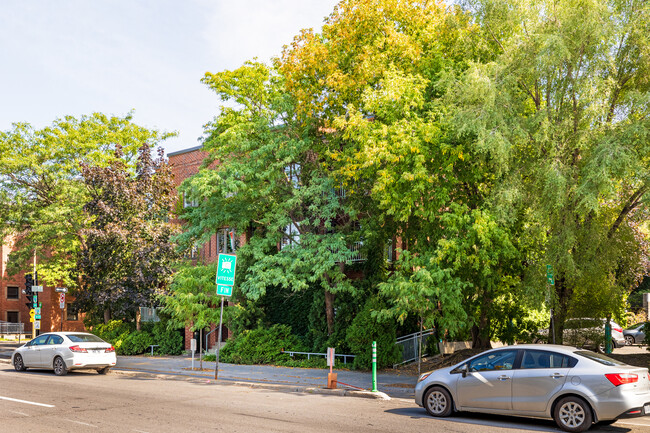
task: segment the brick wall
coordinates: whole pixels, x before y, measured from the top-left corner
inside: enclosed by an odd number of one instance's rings
[[[30,308],[26,305],[27,301],[26,295],[21,292],[25,289],[25,273],[33,273],[32,267],[10,277],[7,272],[7,266],[9,255],[13,249],[14,242],[13,238],[9,237],[0,242],[0,320],[8,322],[8,312],[18,312],[18,321],[24,324],[24,333],[31,334],[33,324],[30,320]],[[72,321],[67,320],[67,310],[59,309],[59,294],[55,292],[55,288],[39,282],[43,287],[43,292],[38,293],[38,302],[42,303],[41,312],[41,333],[60,330],[62,320],[64,331],[84,331],[83,314],[78,314],[78,320]],[[8,287],[18,287],[18,299],[8,299]],[[74,300],[66,295],[66,304]]]

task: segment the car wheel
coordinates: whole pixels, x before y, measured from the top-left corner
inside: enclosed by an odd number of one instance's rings
[[[17,354],[14,358],[14,367],[16,371],[25,371],[26,369],[24,362],[21,355]]]
[[[626,346],[630,346],[635,344],[635,340],[633,336],[631,335],[626,335],[625,338],[625,342]]]
[[[110,368],[111,367],[103,367],[105,368],[101,368],[97,369],[98,374],[103,375],[107,374],[109,372]]]
[[[561,429],[570,432],[582,432],[590,428],[592,424],[592,418],[591,409],[587,403],[580,398],[571,396],[562,399],[556,404],[554,412],[554,420]]]
[[[424,400],[424,404],[425,408],[429,414],[435,417],[447,417],[452,413],[453,407],[452,399],[448,391],[441,387],[432,387],[425,393]]]
[[[54,360],[53,362],[53,366],[55,375],[60,376],[66,375],[68,371],[67,367],[64,361],[61,357],[57,356]]]

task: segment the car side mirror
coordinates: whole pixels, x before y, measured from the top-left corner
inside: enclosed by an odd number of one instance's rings
[[[468,364],[464,364],[464,365],[460,367],[460,370],[463,378],[465,378],[467,376],[468,370]]]

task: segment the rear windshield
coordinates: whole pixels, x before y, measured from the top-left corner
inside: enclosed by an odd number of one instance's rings
[[[605,355],[599,353],[588,351],[578,351],[573,353],[608,366],[618,366],[627,365],[627,364],[609,357]]]
[[[73,342],[104,342],[102,339],[94,335],[90,334],[70,334],[66,336],[69,339]]]

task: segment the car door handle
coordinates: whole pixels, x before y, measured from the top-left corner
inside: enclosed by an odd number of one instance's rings
[[[559,373],[555,373],[549,376],[550,377],[556,379],[564,377],[564,375]]]
[[[498,377],[498,380],[503,381],[510,379],[510,377],[506,375],[503,375]]]

